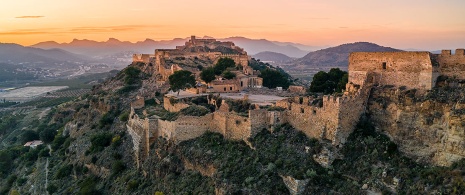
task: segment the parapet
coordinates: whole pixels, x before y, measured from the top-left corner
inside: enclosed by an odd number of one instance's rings
[[[451,50],[442,50],[441,53],[441,55],[451,55]]]
[[[461,49],[463,48],[459,49],[456,49],[455,55],[463,55],[461,56],[465,55],[465,49]]]

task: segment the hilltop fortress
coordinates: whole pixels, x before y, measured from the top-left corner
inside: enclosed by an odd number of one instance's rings
[[[197,91],[193,91],[194,93],[209,92],[238,92],[246,88],[253,87],[261,87],[263,83],[263,79],[258,77],[259,72],[255,71],[248,65],[249,57],[245,51],[241,48],[236,46],[233,42],[222,42],[215,39],[198,39],[193,35],[190,40],[186,42],[184,46],[177,46],[176,49],[156,49],[154,54],[133,54],[133,63],[143,63],[143,71],[156,77],[157,83],[160,86],[166,83],[170,75],[179,70],[187,70],[193,73],[199,78],[200,72],[204,67],[210,67],[215,65],[220,58],[229,58],[233,60],[238,68],[238,71],[233,71],[236,75],[236,79],[226,80],[214,80],[211,84],[212,89],[208,90],[199,86]]]
[[[368,101],[374,88],[386,86],[399,88],[414,89],[421,93],[425,93],[434,88],[438,77],[445,76],[461,79],[465,79],[465,55],[463,49],[457,49],[455,55],[451,55],[450,50],[446,50],[437,55],[426,52],[354,52],[349,57],[349,81],[342,96],[327,95],[322,97],[294,97],[275,102],[273,107],[278,109],[260,109],[257,105],[249,110],[247,116],[231,111],[227,102],[209,94],[208,99],[209,104],[216,105],[218,110],[204,116],[182,116],[173,121],[162,120],[159,116],[140,116],[135,110],[144,108],[143,101],[139,100],[138,108],[132,107],[127,129],[133,140],[135,153],[138,160],[143,159],[149,154],[149,145],[159,137],[171,140],[176,143],[195,138],[208,131],[222,133],[226,139],[243,140],[247,143],[249,138],[253,137],[259,132],[264,129],[271,131],[280,124],[288,123],[309,137],[327,140],[337,147],[345,143],[348,137],[353,131],[361,115],[367,112]],[[179,47],[175,50],[157,50],[154,58],[150,56],[149,61],[153,60],[158,68],[164,67],[166,58],[186,49],[192,51],[195,44],[207,49],[214,40],[196,40],[194,36],[186,45]],[[176,112],[191,105],[178,101],[172,101],[173,97],[164,96],[164,108],[169,111]],[[245,52],[241,51],[234,60],[246,67]],[[216,59],[224,55],[219,53],[206,53],[202,51],[202,55],[212,54],[212,59]],[[455,157],[465,157],[463,152],[452,152]],[[232,43],[220,44],[227,48],[235,47]],[[459,141],[454,145],[460,145],[465,150],[464,140]],[[464,131],[465,127],[458,125],[453,128]],[[446,164],[457,158],[445,160]],[[202,49],[194,49],[197,53]],[[220,107],[219,105],[217,101],[221,101]]]

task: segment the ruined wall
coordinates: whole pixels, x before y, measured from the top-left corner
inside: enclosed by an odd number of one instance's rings
[[[372,86],[369,84],[364,86],[364,88],[358,90],[353,94],[344,96],[338,98],[339,104],[339,116],[338,127],[336,131],[333,135],[333,143],[337,145],[337,144],[346,142],[346,140],[353,131],[359,120],[361,115],[366,112],[366,107],[370,92]]]
[[[174,122],[172,131],[171,136],[176,143],[192,139],[199,137],[209,130],[210,128],[211,122],[213,118],[213,114],[207,114],[207,115],[199,117],[195,116],[183,116],[179,118],[175,121]]]
[[[219,132],[219,133],[223,134],[226,139],[239,140],[245,140],[250,137],[251,133],[251,129],[250,122],[249,118],[237,115],[233,113],[228,112],[216,111],[214,115],[210,129],[215,132]]]
[[[441,54],[437,56],[437,61],[439,64],[440,73],[447,76],[451,77],[455,77],[459,79],[465,79],[465,53],[464,49],[457,49],[454,55],[451,55],[451,51],[449,50],[444,50]]]
[[[173,97],[164,96],[164,99],[163,104],[164,108],[170,112],[178,112],[183,109],[189,107],[189,105],[183,102],[180,102],[180,100],[174,97]],[[170,102],[175,101],[172,103]],[[173,98],[173,100],[169,100],[172,99]]]
[[[301,103],[297,100],[281,100],[276,103],[277,106],[285,108],[283,120],[304,133],[309,137],[327,139],[332,140],[334,132],[335,132],[338,125],[338,120],[339,104],[334,96],[325,96],[323,99],[323,107],[314,106],[310,105],[308,100]]]
[[[407,88],[426,89],[428,90],[435,86],[437,74],[432,73],[437,70],[433,68],[433,65],[431,61],[431,57],[429,52],[355,52],[350,54],[349,59],[349,82],[352,82],[356,84],[362,84],[358,83],[364,79],[359,76],[367,75],[365,73],[373,73],[367,82],[379,85],[393,85],[398,87],[402,86],[406,86]]]
[[[305,87],[301,86],[297,86],[291,85],[293,86],[289,86],[288,91],[292,93],[300,93],[302,94],[306,92],[306,91]]]
[[[140,62],[149,63],[150,59],[150,57],[153,57],[153,55],[149,54],[133,54],[133,62]]]

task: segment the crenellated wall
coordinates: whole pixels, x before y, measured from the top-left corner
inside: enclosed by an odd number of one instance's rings
[[[450,50],[443,50],[441,54],[437,56],[437,62],[438,62],[440,66],[439,67],[441,74],[447,76],[451,77],[455,77],[458,79],[465,79],[465,50],[463,49],[457,49],[454,55],[452,55]]]
[[[428,52],[355,52],[350,54],[349,59],[349,82],[360,85],[364,75],[368,73],[370,74],[369,83],[380,85],[393,85],[398,87],[403,86],[408,88],[423,89],[429,90],[435,86],[436,79],[439,74],[437,68],[434,68],[431,59],[431,54]]]

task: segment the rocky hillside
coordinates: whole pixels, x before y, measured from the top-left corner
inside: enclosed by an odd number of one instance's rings
[[[298,64],[302,64],[313,67],[316,66],[328,66],[335,67],[348,66],[348,57],[351,52],[379,52],[396,51],[400,51],[400,50],[388,47],[380,46],[376,44],[367,42],[358,42],[354,43],[350,43],[324,49],[308,53],[308,54],[301,58],[295,61]]]
[[[465,82],[456,80],[449,78],[440,77],[438,86],[426,94],[419,91],[413,90],[398,89],[387,86],[375,88],[372,95],[368,109],[370,113],[372,121],[379,130],[389,135],[399,145],[401,150],[419,162],[448,166],[453,162],[461,159],[465,157],[465,147],[464,143],[465,137],[463,130],[465,127]]]
[[[126,130],[130,102],[134,101],[138,95],[146,98],[146,116],[160,111],[167,116],[176,115],[163,109],[162,90],[154,84],[154,78],[138,69],[139,64],[133,64],[105,83],[94,87],[91,93],[41,114],[42,118],[25,123],[26,116],[3,113],[0,122],[0,137],[2,141],[0,152],[0,177],[0,194],[18,193],[23,194],[97,194],[293,194],[362,194],[366,193],[431,194],[459,194],[464,191],[465,160],[460,160],[448,167],[432,166],[406,156],[408,152],[397,139],[416,139],[415,135],[427,132],[420,129],[393,129],[393,141],[383,133],[389,130],[376,131],[385,123],[375,120],[375,115],[386,114],[386,122],[390,122],[398,111],[407,120],[399,119],[398,125],[409,125],[406,121],[423,122],[431,127],[443,124],[457,124],[464,119],[440,117],[461,115],[462,111],[454,102],[461,102],[463,95],[463,83],[450,81],[442,91],[431,92],[429,98],[436,103],[426,104],[427,99],[414,99],[414,93],[401,89],[393,95],[384,90],[371,96],[369,114],[363,118],[342,148],[334,148],[324,140],[310,139],[289,125],[278,126],[273,132],[264,130],[246,142],[225,140],[220,134],[207,133],[200,137],[178,144],[159,138],[151,145],[148,157],[142,160],[138,169],[131,137]],[[39,137],[46,144],[35,149],[23,147],[22,139]],[[448,111],[437,110],[446,104],[455,107]],[[429,139],[424,141],[422,147],[434,147]],[[449,132],[460,137],[461,133],[452,128]],[[398,108],[396,113],[392,108],[394,103]],[[412,114],[416,109],[420,109],[418,115]],[[32,132],[22,132],[24,127]],[[329,166],[323,162],[334,162]]]

